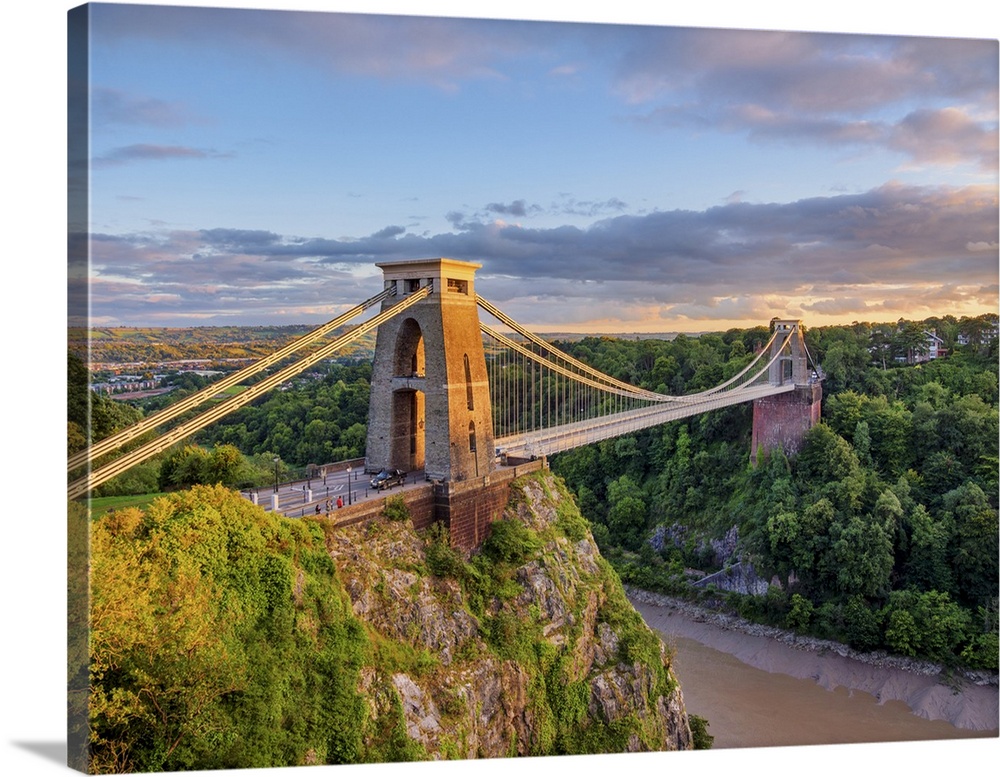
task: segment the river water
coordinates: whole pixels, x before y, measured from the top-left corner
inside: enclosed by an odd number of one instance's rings
[[[997,688],[970,688],[960,696],[931,679],[909,677],[901,671],[876,669],[850,658],[799,651],[767,638],[735,633],[699,621],[667,607],[632,600],[647,623],[675,649],[674,669],[680,681],[687,712],[707,719],[714,749],[776,746],[914,741],[997,737]],[[948,720],[953,719],[968,727],[958,727]]]

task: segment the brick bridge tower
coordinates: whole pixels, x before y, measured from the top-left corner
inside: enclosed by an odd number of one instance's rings
[[[394,287],[396,294],[383,302],[383,309],[430,284],[433,292],[403,313],[378,327],[373,366],[365,469],[372,472],[387,467],[408,471],[424,469],[428,480],[456,482],[487,477],[494,468],[494,444],[489,387],[473,281],[480,264],[443,258],[377,263],[383,271],[385,288]]]
[[[801,321],[774,319],[771,325],[779,334],[772,345],[770,357],[781,354],[770,367],[769,380],[772,386],[795,384],[793,391],[753,400],[753,424],[751,448],[751,461],[756,465],[758,453],[781,448],[789,456],[800,451],[806,432],[820,420],[822,388],[818,378],[813,378],[808,363],[808,356],[801,329]]]

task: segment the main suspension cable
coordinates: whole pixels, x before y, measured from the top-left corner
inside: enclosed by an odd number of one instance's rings
[[[632,396],[642,396],[647,399],[659,402],[683,402],[719,391],[731,385],[742,377],[754,367],[778,336],[778,330],[774,331],[769,340],[753,360],[737,374],[722,384],[701,392],[687,395],[666,395],[633,386],[603,373],[553,346],[549,343],[520,325],[487,300],[477,294],[477,302],[480,307],[506,326],[540,348],[544,349],[550,357],[564,361],[587,375],[598,383],[617,388]],[[488,333],[494,337],[493,329]],[[543,358],[536,354],[534,358]]]
[[[226,377],[107,438],[93,444],[68,458],[68,473],[73,471],[107,453],[113,451],[142,434],[163,424],[217,396],[222,391],[240,383],[248,378],[282,360],[351,320],[372,306],[395,294],[395,287],[390,287],[378,294],[256,362]]]
[[[168,448],[220,418],[250,402],[271,389],[307,369],[428,296],[434,287],[429,283],[399,302],[309,355],[282,369],[227,400],[207,410],[197,417],[170,430],[158,438],[125,454],[112,462],[69,485],[68,498],[73,499],[82,496],[97,486]]]

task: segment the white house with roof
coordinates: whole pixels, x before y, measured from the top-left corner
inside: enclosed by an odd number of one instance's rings
[[[935,330],[928,331],[926,329],[923,333],[926,340],[926,353],[920,353],[915,355],[915,362],[924,362],[943,357],[947,354],[947,350],[944,346],[944,340],[936,334]]]

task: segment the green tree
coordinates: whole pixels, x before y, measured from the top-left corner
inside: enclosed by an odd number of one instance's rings
[[[787,589],[790,577],[801,567],[796,564],[797,553],[802,535],[802,527],[797,513],[785,511],[768,518],[766,525],[769,553],[761,559],[761,566],[780,577],[783,588]]]
[[[865,343],[855,339],[834,342],[827,350],[822,359],[822,363],[826,376],[825,382],[832,393],[836,393],[855,384],[868,365],[870,357]]]
[[[790,608],[786,618],[786,627],[791,629],[800,633],[804,633],[808,630],[813,614],[814,605],[810,600],[795,592],[790,599]]]
[[[871,450],[872,448],[872,442],[869,424],[866,420],[862,420],[857,423],[852,440],[852,445],[860,463],[871,466],[872,462]]]
[[[162,462],[159,477],[160,489],[165,491],[174,488],[183,488],[208,482],[210,478],[210,470],[211,458],[209,452],[197,445],[185,445],[174,449],[165,456]]]
[[[886,642],[890,649],[903,655],[914,656],[918,655],[950,665],[958,663],[961,652],[970,639],[970,617],[968,612],[952,601],[947,593],[935,591],[918,592],[913,590],[893,591],[886,607],[887,615]]]
[[[903,473],[909,465],[912,458],[910,443],[912,435],[912,421],[910,413],[901,401],[889,402],[884,396],[872,397],[863,402],[863,418],[868,424],[871,443],[871,455],[875,465],[884,475],[894,478]]]
[[[709,722],[704,718],[690,713],[689,718],[693,744],[695,750],[704,750],[711,749],[714,742],[714,736],[708,733]]]
[[[89,373],[83,361],[73,353],[68,353],[67,407],[67,419],[69,423],[73,424],[85,434],[89,427],[90,403],[91,394],[89,382]]]
[[[908,585],[921,590],[954,591],[954,580],[949,558],[949,545],[954,529],[951,521],[946,519],[934,520],[923,505],[916,505],[910,514],[907,521],[910,536],[909,549],[904,568],[904,579]]]
[[[868,598],[882,597],[888,593],[894,557],[891,538],[879,521],[854,515],[843,525],[835,523],[831,532],[832,541],[827,569],[836,571],[836,583],[838,591],[845,597],[856,595]]]
[[[863,597],[855,594],[849,597],[843,609],[844,626],[847,639],[851,646],[861,651],[870,651],[880,647],[882,640],[882,630],[881,619],[878,613],[869,606]]]
[[[863,421],[863,408],[865,401],[865,397],[853,390],[845,390],[830,396],[826,399],[823,411],[824,422],[835,432],[841,436],[846,438],[855,432],[859,423]]]
[[[142,412],[136,408],[115,400],[101,397],[95,394],[91,406],[91,431],[93,440],[103,439],[137,422],[142,419]]]
[[[928,352],[927,336],[922,323],[900,319],[897,330],[892,341],[894,354],[908,364],[913,364],[922,356]]]
[[[207,465],[207,476],[209,481],[213,483],[221,483],[227,485],[234,485],[239,477],[240,469],[243,462],[243,456],[235,446],[225,444],[215,446],[210,453]]]
[[[998,512],[990,504],[982,489],[973,483],[969,482],[945,495],[943,517],[955,526],[951,559],[960,598],[973,606],[986,606],[996,595],[996,583],[1000,569],[998,565]]]
[[[607,524],[612,541],[628,549],[638,549],[644,538],[647,527],[647,508],[637,484],[626,474],[608,484],[609,506]]]
[[[824,482],[840,480],[858,474],[860,470],[860,463],[850,444],[824,423],[820,422],[811,428],[806,434],[802,449],[795,461],[796,475],[817,482]]]
[[[920,646],[920,635],[914,617],[907,609],[893,609],[889,612],[887,626],[885,632],[885,641],[890,650],[898,654],[906,656],[916,656]]]
[[[151,535],[142,514],[132,508],[96,524],[91,535],[91,683],[92,745],[97,771],[158,770],[170,762],[180,742],[222,732],[213,712],[213,703],[244,686],[247,679],[236,657],[227,650],[222,636],[236,624],[236,613],[224,606],[214,581],[192,557],[180,556],[164,565],[151,550],[155,532]]]
[[[372,659],[366,632],[351,614],[346,593],[338,584],[320,524],[275,517],[223,487],[198,486],[154,501],[147,510],[128,509],[106,514],[92,523],[90,561],[90,772],[165,771],[295,765],[309,752],[321,763],[361,760],[366,709],[358,692],[361,664]]]
[[[997,318],[995,314],[988,314],[975,317],[963,317],[958,323],[958,332],[966,338],[969,350],[976,354],[988,352],[991,346],[995,348],[995,344],[997,340]]]

